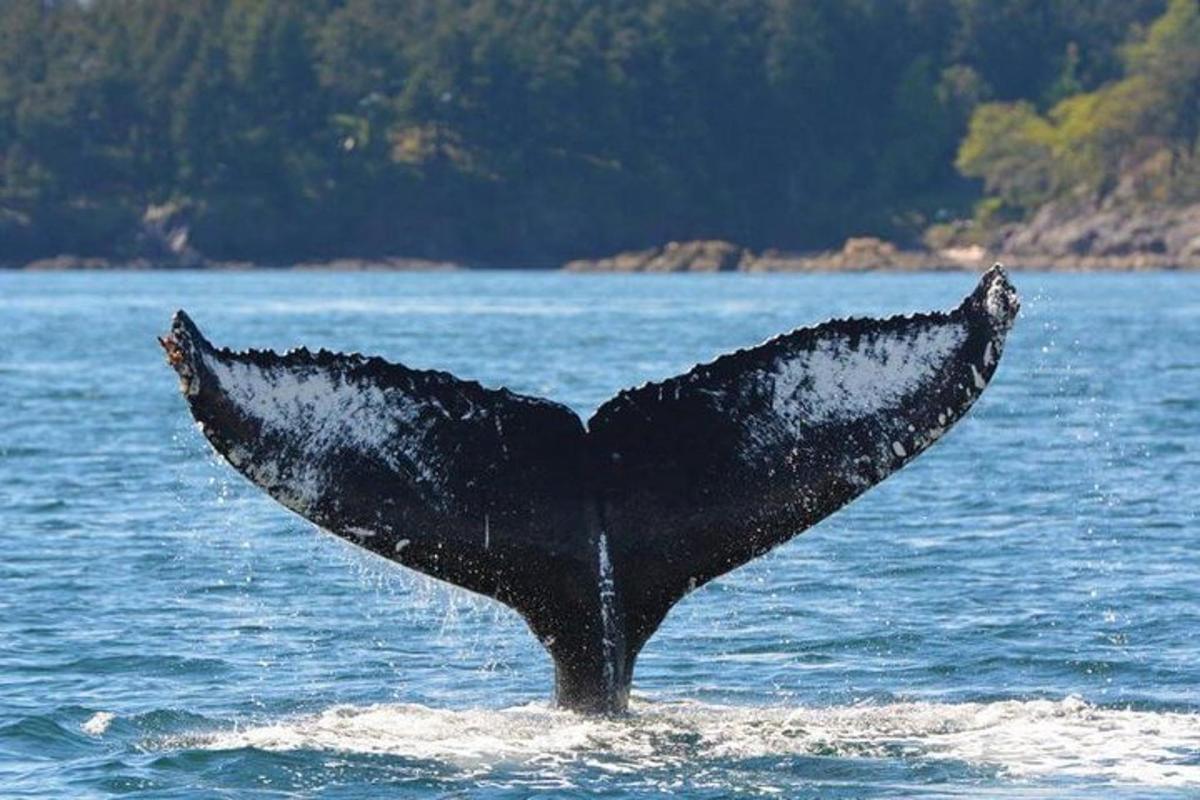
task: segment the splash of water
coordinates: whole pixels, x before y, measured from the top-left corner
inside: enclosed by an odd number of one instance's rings
[[[1065,776],[1123,784],[1200,787],[1200,714],[1104,709],[1071,697],[1058,701],[1045,700],[947,704],[923,702],[819,708],[731,707],[696,703],[652,703],[635,698],[629,716],[613,718],[583,716],[538,705],[496,710],[449,711],[416,705],[337,706],[317,714],[259,726],[174,739],[155,745],[216,750],[253,748],[270,751],[314,750],[385,755],[433,761],[470,773],[512,766],[564,771],[571,766],[604,760],[606,770],[624,772],[702,768],[752,759],[803,756],[957,762],[990,769],[1016,779]]]
[[[102,736],[108,729],[115,716],[112,712],[101,711],[94,714],[80,726],[83,733],[93,736]]]

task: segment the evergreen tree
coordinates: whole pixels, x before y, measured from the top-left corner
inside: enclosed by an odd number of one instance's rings
[[[0,4],[0,261],[66,252],[128,255],[142,215],[152,205],[170,203],[191,215],[193,244],[210,256],[275,262],[326,256],[405,254],[538,264],[692,237],[724,237],[755,247],[823,247],[864,232],[912,238],[938,213],[967,213],[980,188],[1007,213],[1019,214],[1078,186],[1112,192],[1132,165],[1164,165],[1150,183],[1169,202],[1190,196],[1197,131],[1196,0],[886,0],[93,0],[87,3],[9,0]]]

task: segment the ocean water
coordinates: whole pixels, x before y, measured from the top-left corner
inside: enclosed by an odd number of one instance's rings
[[[919,460],[800,538],[691,595],[675,609],[639,661],[630,716],[596,720],[550,709],[551,663],[513,613],[355,550],[285,511],[216,460],[194,427],[154,338],[184,306],[214,341],[236,347],[309,345],[361,351],[562,400],[586,415],[620,387],[673,374],[720,352],[835,315],[894,313],[955,305],[974,283],[971,275],[725,276],[580,276],[513,272],[452,274],[191,273],[0,274],[0,797],[642,797],[1198,797],[1200,784],[1200,275],[1015,275],[1025,305],[995,381],[967,419]]]

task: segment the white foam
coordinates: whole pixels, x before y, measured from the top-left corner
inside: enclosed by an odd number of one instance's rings
[[[535,705],[503,710],[444,711],[415,705],[339,706],[315,715],[166,743],[212,749],[256,748],[275,751],[305,749],[394,755],[436,761],[465,769],[490,767],[500,762],[530,763],[541,770],[602,756],[609,768],[626,771],[699,762],[807,755],[873,759],[948,760],[996,770],[1014,778],[1067,776],[1118,783],[1200,787],[1200,715],[1098,708],[1073,697],[1059,701],[1040,700],[950,704],[925,702],[819,708],[729,707],[692,703],[634,703],[629,718],[608,719],[583,716]]]
[[[80,726],[83,733],[93,736],[102,736],[108,729],[115,717],[114,713],[103,711],[95,713],[86,721]]]

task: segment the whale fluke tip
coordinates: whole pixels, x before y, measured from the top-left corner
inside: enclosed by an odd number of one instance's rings
[[[174,340],[175,344],[180,346],[190,343],[195,343],[202,346],[207,345],[207,341],[189,315],[184,310],[179,309],[172,315],[170,329],[166,337],[159,338],[161,343],[165,339]]]
[[[173,314],[169,330],[165,335],[158,337],[158,342],[165,352],[168,363],[180,377],[182,391],[187,396],[193,396],[198,390],[198,376],[203,370],[203,360],[199,355],[215,351],[213,347],[185,311],[180,309]]]
[[[996,329],[1005,332],[1010,329],[1020,309],[1019,295],[1009,279],[1006,271],[1001,263],[997,262],[983,274],[975,290],[964,300],[964,305],[974,305],[984,311],[990,318]]]
[[[187,313],[182,309],[177,309],[172,316],[171,321],[171,325],[172,329],[186,330],[189,329],[195,329],[195,324]]]

